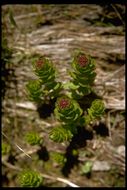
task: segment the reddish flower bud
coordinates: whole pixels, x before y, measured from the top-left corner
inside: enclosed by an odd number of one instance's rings
[[[68,108],[70,105],[70,101],[67,99],[64,98],[60,99],[60,100],[58,104],[59,108],[61,109]]]
[[[78,56],[77,62],[81,67],[85,67],[88,63],[88,60],[84,54],[82,54]]]
[[[36,67],[39,69],[42,68],[45,63],[43,59],[39,59],[36,63]]]

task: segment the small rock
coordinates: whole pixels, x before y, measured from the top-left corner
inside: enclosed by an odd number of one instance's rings
[[[20,102],[22,103],[18,102],[20,103],[16,103],[16,106],[22,108],[33,110],[36,110],[36,106],[31,102]]]
[[[92,170],[95,171],[109,171],[111,167],[110,166],[108,162],[106,161],[95,161],[93,164]]]
[[[117,151],[118,154],[125,157],[125,147],[126,146],[122,145],[118,147],[116,151]]]

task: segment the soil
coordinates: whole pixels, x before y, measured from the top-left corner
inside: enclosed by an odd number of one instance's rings
[[[8,77],[4,76],[6,86],[2,100],[2,136],[3,140],[9,143],[11,147],[11,152],[6,156],[2,158],[2,187],[18,187],[17,176],[21,169],[26,168],[34,169],[42,173],[44,180],[44,187],[68,187],[72,184],[57,180],[59,178],[66,179],[80,187],[125,187],[125,94],[125,6],[120,4],[105,6],[85,4],[80,5],[68,4],[59,5],[50,4],[34,5],[2,5],[2,23],[6,25],[6,30],[5,34],[8,41],[8,45],[13,51],[12,57],[6,69],[9,69]],[[52,59],[54,66],[58,69],[59,81],[66,83],[70,78],[67,72],[71,69],[70,64],[75,49],[81,49],[95,59],[97,76],[93,87],[97,95],[102,97],[104,101],[106,109],[105,113],[102,119],[92,124],[93,130],[90,132],[85,129],[79,131],[78,136],[74,137],[71,143],[56,143],[50,140],[48,134],[51,129],[56,126],[57,122],[53,113],[53,104],[46,104],[42,106],[38,106],[28,100],[25,87],[26,83],[30,80],[36,78],[32,70],[32,59],[37,55],[44,55]],[[25,143],[24,138],[25,133],[32,130],[34,130],[40,133],[44,140],[44,144],[40,149],[37,145],[33,147]],[[60,152],[66,155],[67,163],[63,166],[58,165],[49,157],[52,151]],[[93,167],[87,175],[82,172],[82,168],[88,160],[93,163]],[[72,154],[73,150],[78,151],[78,156]],[[22,150],[26,153],[30,155],[30,157],[23,153]],[[104,161],[107,165],[104,167]],[[17,144],[21,149],[17,148]],[[99,161],[99,167],[97,164]]]

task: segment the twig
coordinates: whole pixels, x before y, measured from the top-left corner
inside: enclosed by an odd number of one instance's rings
[[[35,12],[27,14],[16,16],[13,18],[18,21],[18,20],[22,19],[26,19],[32,17],[34,17],[40,15],[40,13]]]
[[[26,153],[20,146],[10,140],[4,133],[3,131],[2,134],[9,142],[9,143],[14,145],[21,151],[28,157],[31,158],[31,156]]]
[[[110,111],[108,112],[108,116],[107,121],[108,119],[107,124],[109,132],[109,136],[112,141],[111,132],[111,126],[110,115]]]
[[[18,146],[20,145],[15,144],[17,148],[23,152],[24,154],[30,158],[32,157],[26,153],[21,147]]]
[[[28,109],[32,110],[36,110],[36,107],[33,103],[29,102],[20,102],[16,103],[16,106],[20,108]]]
[[[2,164],[3,164],[9,168],[12,169],[20,171],[22,171],[22,169],[9,163],[4,160],[4,162],[2,159]]]
[[[109,80],[121,71],[125,68],[125,65],[122,66],[118,69],[114,71],[114,72],[110,74],[105,78],[103,80],[101,83],[102,84]]]
[[[119,12],[116,7],[112,4],[111,5],[112,7],[116,13],[116,14],[121,21],[124,26],[124,24],[123,20]]]
[[[27,155],[31,156],[29,155],[36,153],[40,147],[36,147],[36,148],[28,151],[27,150]],[[17,159],[24,157],[26,154],[26,152],[25,154],[24,152],[16,156],[16,160]]]
[[[60,178],[59,177],[55,179],[57,179],[57,180],[67,184],[71,186],[72,187],[79,187],[79,186],[71,182],[66,179]]]
[[[41,172],[41,175],[45,178],[56,180],[64,183],[67,184],[72,187],[79,187],[79,186],[73,183],[68,180],[63,178],[57,177],[56,178],[48,175],[46,174],[42,174]]]

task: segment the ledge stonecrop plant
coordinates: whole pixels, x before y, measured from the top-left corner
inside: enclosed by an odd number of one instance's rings
[[[88,100],[88,96],[93,91],[92,87],[96,76],[94,59],[90,56],[79,50],[74,54],[71,64],[73,70],[69,73],[71,77],[70,81],[64,84],[57,82],[56,72],[57,72],[52,63],[48,58],[42,57],[37,60],[33,63],[33,68],[34,72],[38,78],[37,80],[30,81],[27,85],[28,94],[30,99],[35,102],[40,101],[44,102],[48,99],[54,99],[55,103],[54,115],[60,124],[56,126],[50,131],[49,138],[54,141],[60,143],[64,141],[70,141],[74,135],[76,135],[78,131],[78,127],[84,127],[88,125],[93,121],[101,118],[105,110],[103,101],[99,99],[94,99],[89,108],[84,109],[80,107],[81,101],[85,101],[85,96],[87,96],[87,102]]]
[[[43,100],[44,92],[43,94],[41,83],[39,80],[32,80],[34,81],[29,81],[29,83],[27,85],[29,99],[32,101],[39,102]]]
[[[54,141],[55,142],[59,142],[60,143],[64,141],[70,141],[72,139],[73,135],[70,128],[69,128],[64,125],[62,126],[57,126],[51,130],[50,134],[49,135],[50,139]]]
[[[21,172],[20,173],[18,177],[18,182],[20,183],[21,187],[40,187],[42,185],[43,179],[41,175],[39,173],[32,170],[24,170]]]
[[[101,101],[103,100],[97,99],[93,101],[91,106],[92,107],[88,108],[88,114],[85,118],[86,124],[89,124],[90,122],[95,120],[96,119],[100,119],[101,117],[104,113],[105,107],[104,108],[104,103]]]
[[[4,142],[2,142],[2,155],[6,155],[10,152],[11,148],[10,145]]]
[[[56,70],[53,65],[53,64],[49,59],[44,57],[40,57],[39,59],[34,61],[33,64],[33,70],[35,74],[38,78],[37,80],[33,80],[29,81],[29,83],[25,86],[27,87],[28,95],[29,99],[33,101],[38,102],[42,101],[49,97],[51,99],[52,99],[58,96],[59,92],[61,89],[61,83],[56,81]]]
[[[38,133],[34,132],[30,132],[26,133],[26,134],[24,138],[26,142],[33,146],[34,145],[41,145],[43,142],[42,136],[41,138]]]
[[[51,155],[52,159],[57,163],[61,165],[64,165],[67,160],[65,156],[61,153],[57,152],[52,152]]]
[[[87,174],[91,173],[93,165],[94,164],[90,161],[86,161],[85,164],[84,163],[81,167],[81,174]]]
[[[81,116],[83,112],[83,111],[80,107],[78,103],[74,100],[67,97],[68,96],[64,96],[59,98],[58,99],[56,103],[56,107],[54,111],[55,114],[57,119],[62,121],[68,124],[69,122],[69,124],[72,123],[76,123],[79,119]]]
[[[74,100],[69,98],[69,97],[64,95],[64,96],[61,97],[57,99],[56,103],[56,107],[55,108],[54,113],[56,117],[59,121],[64,122],[63,126],[52,129],[51,133],[50,134],[50,139],[54,140],[56,142],[68,141],[72,139],[74,133],[75,134],[77,131],[77,124],[80,119],[83,112],[83,111],[80,107],[78,103]]]
[[[95,66],[94,61],[91,57],[86,55],[82,52],[77,50],[72,61],[72,64],[73,72],[70,72],[70,74],[72,78],[72,87],[71,92],[72,90],[72,95],[75,99],[79,99],[85,95],[87,95],[91,93],[92,89],[91,90],[91,85],[92,85],[96,76],[95,70]]]

